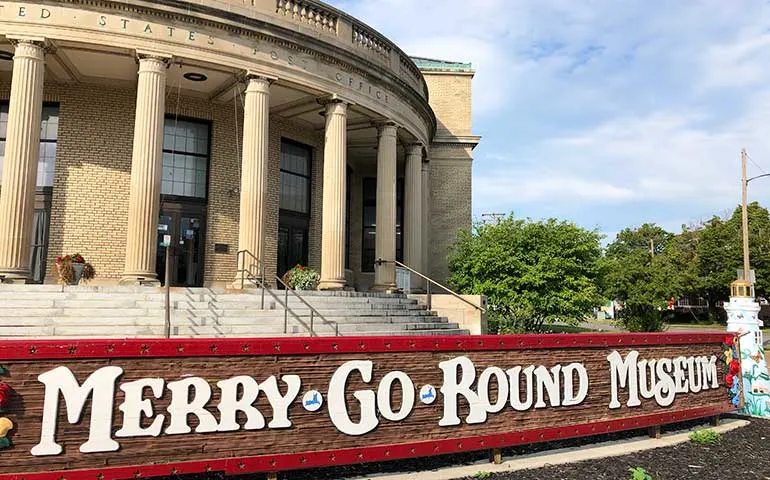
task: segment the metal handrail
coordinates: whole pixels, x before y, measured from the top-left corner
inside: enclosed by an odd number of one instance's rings
[[[392,263],[407,270],[423,279],[427,282],[427,296],[426,301],[428,309],[432,309],[431,284],[433,284],[439,287],[458,299],[483,313],[487,313],[484,308],[469,301],[447,287],[430,278],[418,271],[396,260],[386,261],[388,260],[377,259],[374,264],[381,265],[384,263]]]
[[[241,288],[243,288],[246,279],[262,289],[262,308],[264,311],[264,297],[265,291],[271,295],[275,301],[282,305],[284,310],[284,334],[288,334],[288,318],[289,314],[308,329],[308,327],[300,316],[289,307],[288,302],[289,291],[302,303],[310,310],[310,322],[309,329],[311,336],[318,336],[314,330],[316,315],[325,325],[333,325],[335,330],[335,336],[339,336],[339,323],[327,319],[295,291],[288,286],[280,277],[274,275],[274,280],[284,287],[284,300],[282,301],[272,290],[268,289],[265,280],[264,268],[260,260],[246,250],[242,250],[238,252],[240,268],[237,273],[241,274]],[[252,263],[250,267],[258,266],[258,275],[253,274],[251,268],[245,268],[245,257],[249,257],[257,263]]]

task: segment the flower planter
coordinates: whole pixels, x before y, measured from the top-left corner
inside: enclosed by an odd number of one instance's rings
[[[75,285],[79,284],[85,264],[83,263],[74,263],[72,264],[74,271],[74,278],[70,285]]]

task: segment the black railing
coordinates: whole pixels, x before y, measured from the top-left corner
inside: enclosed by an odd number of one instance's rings
[[[471,302],[452,290],[418,271],[398,261],[394,260],[388,261],[380,259],[375,260],[375,265],[381,265],[387,263],[391,263],[408,271],[412,274],[416,275],[426,281],[426,303],[429,310],[432,310],[432,290],[431,286],[434,285],[440,288],[456,298],[483,313],[487,312],[484,308]]]
[[[323,324],[333,326],[336,336],[339,336],[339,323],[328,320],[293,289],[288,286],[280,277],[274,275],[274,280],[284,288],[284,297],[283,301],[273,291],[269,289],[265,281],[265,274],[264,267],[259,259],[247,250],[242,250],[238,252],[238,263],[239,267],[238,272],[241,278],[241,289],[245,287],[247,281],[252,284],[261,289],[261,307],[264,311],[265,305],[265,292],[272,296],[275,301],[282,305],[284,312],[284,334],[288,334],[288,320],[290,315],[298,322],[307,328],[311,336],[318,336],[315,331],[315,322],[316,316]],[[310,322],[309,327],[304,321],[301,316],[292,310],[289,306],[289,292],[310,310]]]

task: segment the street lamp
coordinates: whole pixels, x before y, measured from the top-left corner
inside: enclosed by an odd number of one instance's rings
[[[745,148],[741,150],[742,176],[742,229],[743,251],[743,261],[744,267],[743,279],[749,286],[753,283],[750,277],[749,249],[748,228],[747,197],[747,186],[750,181],[760,178],[770,176],[770,174],[764,174],[748,178],[747,177],[747,162],[746,164],[747,154]]]

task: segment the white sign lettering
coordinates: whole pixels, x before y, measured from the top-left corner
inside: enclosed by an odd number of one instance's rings
[[[30,452],[36,456],[59,455],[64,450],[55,439],[61,396],[69,424],[79,424],[91,397],[89,437],[79,448],[84,453],[117,451],[121,446],[114,438],[150,437],[270,429],[287,429],[293,426],[289,410],[298,400],[306,412],[327,412],[331,424],[344,435],[361,436],[373,431],[382,422],[402,422],[412,414],[418,401],[425,405],[433,404],[439,391],[443,397],[442,412],[437,425],[444,427],[485,423],[489,417],[509,409],[516,411],[573,407],[585,402],[589,394],[589,374],[583,363],[513,366],[505,370],[498,366],[488,366],[479,372],[471,359],[465,355],[439,362],[444,382],[440,387],[427,384],[417,386],[407,373],[402,371],[377,372],[372,360],[347,361],[333,372],[325,393],[317,385],[302,392],[302,379],[297,375],[270,376],[260,383],[253,376],[241,375],[217,381],[191,376],[171,381],[161,378],[143,378],[125,382],[116,387],[125,370],[117,366],[106,366],[95,371],[80,384],[71,370],[63,365],[38,376],[45,389],[40,441]],[[716,356],[640,359],[637,350],[624,356],[614,350],[607,358],[610,384],[610,409],[621,408],[621,390],[626,392],[625,406],[635,408],[652,399],[662,407],[672,405],[676,396],[719,387]],[[113,410],[117,395],[122,395],[122,423],[113,436]],[[371,385],[376,373],[381,379],[376,387],[351,390],[350,383]],[[256,405],[259,395],[264,395],[270,410],[264,413]],[[358,404],[360,413],[352,416],[348,399],[352,396]],[[464,420],[458,415],[461,401],[470,407]],[[154,404],[168,395],[168,405],[163,411]],[[192,416],[197,418],[194,432],[187,420]],[[219,398],[215,414],[210,404],[213,398]]]

